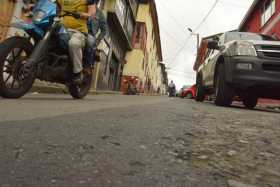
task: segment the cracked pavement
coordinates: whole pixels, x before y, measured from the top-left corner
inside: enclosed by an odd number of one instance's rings
[[[193,100],[181,99],[172,99],[165,97],[107,95],[90,96],[83,101],[73,100],[67,95],[39,95],[30,95],[18,100],[1,100],[0,119],[0,187],[38,186],[45,187],[77,186],[132,187],[144,186],[159,187],[222,187],[226,186],[235,187],[239,185],[265,187],[278,187],[280,183],[280,116],[278,111],[260,109],[254,110],[247,110],[237,104],[230,108],[215,107],[213,103],[197,103]]]

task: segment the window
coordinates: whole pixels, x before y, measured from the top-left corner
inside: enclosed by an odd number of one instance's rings
[[[137,22],[135,28],[133,39],[133,42],[134,48],[139,49],[145,50],[146,49],[146,45],[147,35],[145,23]]]
[[[261,17],[261,26],[263,26],[271,17],[275,12],[275,0],[268,0],[264,3]]]

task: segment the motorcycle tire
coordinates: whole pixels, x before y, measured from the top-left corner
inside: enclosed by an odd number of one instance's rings
[[[71,96],[75,99],[83,99],[87,95],[90,90],[92,83],[92,70],[90,69],[84,69],[83,73],[84,77],[82,83],[80,85],[74,84],[73,83],[69,85],[69,92]]]
[[[28,71],[28,75],[24,70],[24,64],[28,58],[32,53],[33,49],[33,45],[27,38],[23,37],[16,36],[7,39],[0,44],[0,95],[4,98],[9,98],[14,99],[19,98],[26,94],[31,88],[35,80],[36,76],[36,71],[34,70]],[[17,85],[17,87],[14,86]]]

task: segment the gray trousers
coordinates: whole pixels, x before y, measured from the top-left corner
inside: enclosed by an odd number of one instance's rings
[[[90,34],[88,34],[87,41],[87,46],[92,48],[92,50],[95,46],[96,41],[96,37],[95,37]]]
[[[86,36],[82,33],[76,30],[70,29],[68,29],[68,31],[70,35],[70,39],[68,43],[69,47],[69,53],[71,58],[73,62],[73,73],[80,73],[83,69],[83,48],[85,47],[86,41]]]

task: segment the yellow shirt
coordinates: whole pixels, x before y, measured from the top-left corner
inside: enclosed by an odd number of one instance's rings
[[[88,1],[86,0],[58,0],[59,5],[60,3],[62,14],[63,12],[64,11],[79,12],[79,13],[88,11]],[[87,21],[83,19],[75,19],[74,17],[70,16],[65,16],[63,19],[63,23],[66,28],[69,28],[77,30],[81,32],[88,33],[87,25]]]

